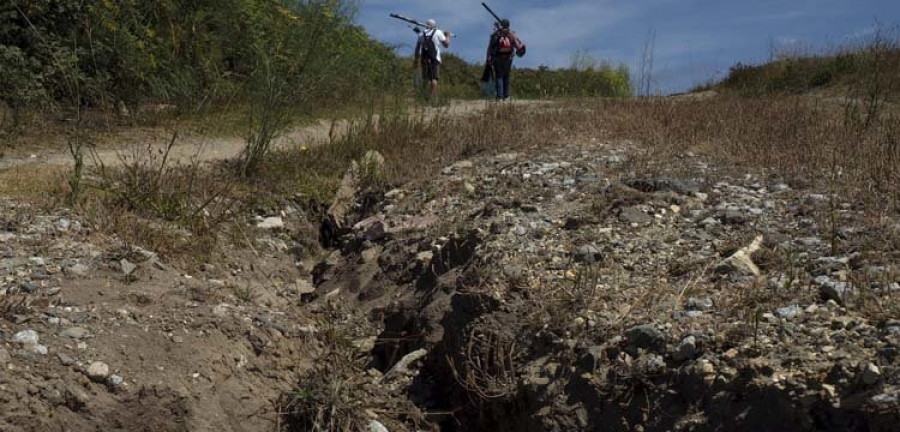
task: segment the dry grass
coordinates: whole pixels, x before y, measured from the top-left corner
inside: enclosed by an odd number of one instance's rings
[[[307,150],[295,149],[278,152],[271,156],[266,170],[259,175],[257,181],[267,185],[269,190],[294,191],[300,190],[314,201],[321,198],[322,187],[327,188],[323,198],[329,199],[342,174],[353,160],[359,160],[367,151],[376,150],[386,158],[384,181],[394,185],[427,178],[453,162],[485,152],[528,147],[560,138],[559,129],[536,127],[547,114],[532,112],[526,115],[521,108],[499,107],[479,115],[463,118],[450,118],[438,116],[430,120],[420,116],[393,115],[376,120],[371,118],[354,124],[346,136]]]
[[[0,170],[0,196],[26,200],[34,202],[44,202],[53,197],[55,193],[65,182],[63,178],[64,168],[60,167],[37,164],[30,164]]]
[[[847,105],[805,97],[778,97],[759,99],[721,97],[703,100],[677,99],[587,100],[537,108],[497,107],[472,117],[460,118],[395,115],[355,122],[348,134],[318,146],[277,151],[267,157],[258,175],[241,179],[229,163],[209,167],[170,164],[163,155],[137,154],[120,168],[95,169],[94,188],[79,205],[101,230],[125,237],[127,242],[171,254],[197,254],[199,249],[215,250],[229,224],[247,219],[249,209],[280,209],[287,203],[305,209],[310,220],[317,220],[330,201],[348,165],[372,149],[385,156],[385,173],[369,186],[376,191],[435,176],[446,165],[481,153],[538,148],[589,137],[615,141],[633,141],[636,153],[627,169],[638,175],[692,176],[691,167],[683,156],[691,151],[710,162],[714,173],[762,174],[762,178],[833,195],[864,211],[873,221],[890,220],[900,209],[900,170],[900,115],[881,108],[874,117]],[[37,190],[65,188],[61,175],[48,176],[20,169],[0,173],[16,182],[3,182],[4,193],[26,195],[39,183]],[[820,216],[827,223],[828,213]]]
[[[893,186],[900,183],[900,120],[898,113],[885,110],[868,124],[849,107],[808,97],[787,97],[752,99],[722,97],[709,100],[683,100],[661,99],[644,101],[604,102],[598,107],[593,121],[609,127],[608,137],[633,140],[639,143],[640,155],[634,159],[632,168],[644,174],[691,174],[691,164],[680,162],[688,152],[707,158],[718,171],[756,173],[774,181],[787,181],[798,186],[837,193],[875,213],[896,213],[900,204],[900,192]]]
[[[332,198],[341,178],[352,162],[373,149],[385,157],[385,171],[376,178],[368,179],[367,189],[376,195],[390,187],[434,175],[441,168],[459,159],[485,152],[524,147],[559,139],[561,128],[534,128],[536,124],[549,121],[559,113],[534,113],[526,115],[518,109],[503,107],[466,119],[399,115],[371,116],[352,125],[348,133],[317,146],[276,151],[264,158],[260,170],[250,177],[241,176],[235,160],[209,166],[171,161],[166,150],[159,152],[149,148],[136,148],[130,153],[123,153],[118,166],[106,166],[87,155],[80,191],[75,192],[63,175],[52,176],[52,183],[46,186],[58,203],[74,203],[86,220],[101,232],[115,236],[125,243],[162,253],[177,261],[207,261],[228,237],[231,227],[245,223],[254,211],[263,209],[278,210],[289,204],[305,209],[310,219],[317,220]],[[178,139],[174,135],[169,150]]]

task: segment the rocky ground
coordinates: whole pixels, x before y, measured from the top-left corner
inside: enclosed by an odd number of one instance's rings
[[[0,430],[294,430],[367,428],[371,430],[895,430],[900,417],[900,229],[897,219],[865,217],[853,202],[841,202],[818,190],[707,165],[700,156],[681,155],[677,178],[635,175],[634,144],[587,140],[477,157],[447,166],[437,178],[375,195],[358,193],[351,173],[338,200],[351,203],[321,226],[321,247],[310,240],[314,225],[292,208],[254,220],[245,236],[252,247],[230,249],[222,263],[205,264],[196,275],[177,271],[152,253],[94,233],[71,216],[2,200],[0,237]]]

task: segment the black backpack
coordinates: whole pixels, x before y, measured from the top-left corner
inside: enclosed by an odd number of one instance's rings
[[[421,47],[421,54],[424,59],[433,60],[437,60],[437,47],[434,38],[436,34],[437,30],[433,30],[430,35],[427,32],[423,33],[423,39]]]

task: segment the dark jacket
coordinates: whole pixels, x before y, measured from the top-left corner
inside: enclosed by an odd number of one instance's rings
[[[511,69],[515,55],[511,54],[507,55],[497,55],[497,48],[501,35],[508,34],[512,43],[513,52],[522,55],[525,50],[525,46],[512,29],[501,29],[494,32],[491,36],[487,51],[486,62],[494,68],[495,74],[500,75],[507,75]]]

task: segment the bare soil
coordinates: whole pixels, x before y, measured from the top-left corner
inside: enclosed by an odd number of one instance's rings
[[[635,174],[637,161],[647,163],[641,143],[594,134],[562,133],[559,142],[530,142],[513,152],[478,153],[448,164],[437,175],[386,190],[341,190],[356,205],[320,237],[320,226],[334,222],[286,207],[262,216],[224,245],[216,261],[175,268],[165,258],[87,227],[72,211],[34,206],[21,198],[0,200],[0,430],[279,431],[334,430],[550,431],[895,430],[900,417],[900,255],[900,222],[890,213],[876,220],[849,202],[837,202],[811,183],[794,182],[687,152],[662,160],[672,174],[652,177]]]
[[[96,159],[108,166],[119,165],[123,157],[131,157],[135,151],[145,152],[148,147],[162,152],[173,137],[173,131],[163,128],[148,128],[142,129],[127,128],[113,131],[98,137],[98,142],[95,146]],[[175,146],[170,154],[172,162],[208,162],[226,160],[238,157],[245,147],[245,138],[240,136],[216,136],[213,124],[213,134],[203,134],[181,131]],[[10,149],[0,156],[0,170],[19,166],[35,164],[66,166],[74,164],[63,137],[57,137],[49,141],[21,148]],[[275,150],[317,145],[334,137],[339,137],[346,133],[351,121],[346,119],[319,119],[311,124],[295,127],[278,137],[274,144]],[[436,116],[462,117],[479,113],[491,106],[489,101],[455,101],[445,106],[417,108],[409,115],[430,118]],[[510,102],[518,106],[535,105],[535,101],[525,100]]]

